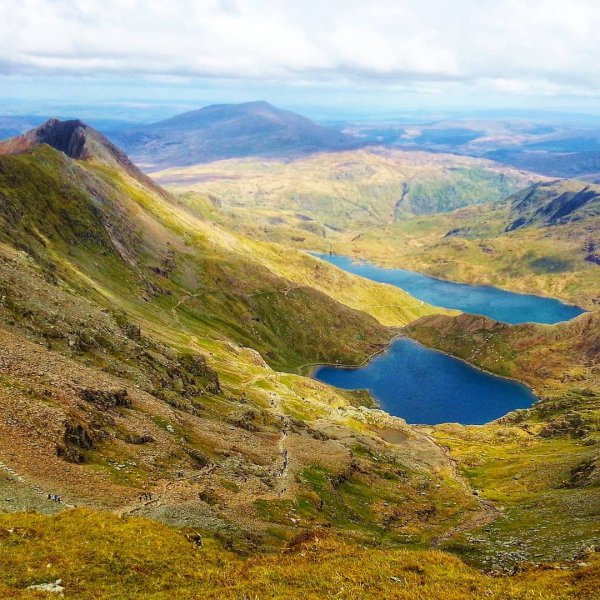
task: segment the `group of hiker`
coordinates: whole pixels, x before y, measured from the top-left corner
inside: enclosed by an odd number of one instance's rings
[[[61,503],[62,501],[62,497],[57,494],[48,494],[46,498],[50,501]]]
[[[140,502],[143,501],[151,501],[152,499],[152,493],[147,492],[143,492],[145,493],[140,494],[138,498]]]

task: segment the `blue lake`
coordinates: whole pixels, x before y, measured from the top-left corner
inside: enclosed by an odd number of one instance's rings
[[[448,422],[457,422],[463,424],[482,424],[500,417],[517,408],[527,408],[535,402],[536,398],[529,388],[517,382],[489,374],[441,352],[424,347],[409,339],[401,338],[394,341],[386,352],[376,357],[363,367],[353,369],[325,366],[318,368],[313,375],[317,380],[344,389],[367,389],[379,403],[382,409],[413,424],[436,424]]]
[[[362,367],[355,369],[325,366],[319,368],[313,373],[316,379],[343,389],[367,389],[386,411],[413,424],[437,424],[447,422],[458,422],[464,424],[482,424],[503,416],[512,410],[531,406],[537,400],[530,389],[522,384],[481,371],[464,362],[432,349],[426,348],[409,339],[395,340],[388,350]],[[390,284],[401,288],[417,298],[433,305],[487,316],[496,320],[512,324],[528,322],[551,324],[572,319],[585,311],[577,307],[565,304],[555,299],[515,293],[488,286],[477,286],[446,281],[403,269],[389,269],[378,267],[367,262],[356,262],[345,256],[314,253],[314,255],[347,271],[378,282]]]
[[[439,279],[408,270],[382,268],[364,261],[356,262],[346,256],[312,253],[317,257],[335,265],[342,269],[377,282],[390,284],[401,288],[416,298],[433,305],[462,311],[467,313],[484,315],[499,321],[514,324],[529,322],[551,324],[572,319],[585,311],[578,307],[566,304],[556,299],[532,295],[515,293],[489,286],[468,285]]]

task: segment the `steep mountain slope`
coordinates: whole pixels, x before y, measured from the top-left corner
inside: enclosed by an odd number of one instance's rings
[[[118,134],[116,139],[138,163],[147,167],[189,165],[228,158],[252,156],[275,157],[290,157],[357,146],[360,142],[332,128],[319,125],[296,113],[279,109],[264,101],[247,103],[214,105],[179,115],[163,121]]]
[[[48,494],[60,493],[65,503],[109,508],[121,515],[144,515],[177,525],[191,525],[236,547],[261,548],[280,545],[306,529],[326,524],[361,539],[428,540],[449,529],[468,512],[483,510],[455,475],[448,457],[426,435],[381,412],[364,408],[372,402],[364,394],[339,392],[292,372],[317,361],[356,362],[381,349],[396,332],[367,312],[396,325],[434,311],[400,291],[341,274],[300,253],[245,239],[197,216],[114,161],[111,146],[102,147],[89,158],[75,160],[30,135],[35,141],[23,152],[0,156],[0,463],[3,491],[0,507],[10,511],[32,508],[49,513],[63,506],[46,500]],[[102,138],[83,126],[83,149]],[[397,431],[398,443],[385,442],[381,430]],[[62,141],[62,124],[43,138]],[[403,519],[396,519],[393,506],[403,505]],[[337,301],[346,297],[355,309]]]
[[[519,228],[533,225],[542,226],[558,225],[576,221],[600,216],[600,186],[586,185],[576,181],[559,181],[537,184],[510,198],[512,222],[507,225],[506,230],[511,231]]]
[[[55,118],[51,118],[36,128],[16,137],[0,141],[0,154],[14,154],[38,147],[45,144],[51,146],[72,159],[90,161],[124,170],[130,176],[146,187],[151,188],[156,192],[164,195],[164,191],[138,169],[129,159],[126,154],[109,141],[104,135],[81,121],[77,120],[61,121]]]

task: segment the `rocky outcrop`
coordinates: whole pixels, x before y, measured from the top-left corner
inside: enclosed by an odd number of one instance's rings
[[[75,420],[65,421],[65,428],[63,444],[57,446],[57,455],[68,462],[79,463],[87,462],[85,452],[94,449],[99,439],[104,436],[92,430],[90,426],[82,421]]]
[[[106,410],[118,407],[131,407],[131,400],[129,397],[126,389],[112,391],[102,390],[96,390],[87,388],[80,390],[79,394],[82,399],[104,410]]]

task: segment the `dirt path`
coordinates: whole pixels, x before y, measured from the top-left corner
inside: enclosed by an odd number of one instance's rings
[[[378,355],[386,352],[393,343],[395,341],[401,338],[406,338],[407,336],[400,334],[391,339],[386,346],[375,351],[358,364],[346,364],[332,363],[320,362],[306,363],[295,368],[297,373],[302,373],[303,368],[314,366],[328,366],[353,369],[362,367]]]
[[[494,504],[487,500],[479,499],[479,510],[475,511],[460,523],[445,532],[434,538],[431,542],[433,546],[438,547],[447,541],[462,533],[483,527],[497,519],[501,512]]]
[[[23,483],[29,487],[32,491],[41,496],[48,496],[49,492],[46,491],[36,484],[33,483],[23,476],[16,472],[13,468],[9,466],[4,463],[0,462],[0,470],[4,471],[16,481],[20,483]]]
[[[4,471],[13,480],[18,483],[23,485],[40,498],[41,503],[45,500],[53,504],[53,501],[49,499],[49,496],[54,496],[56,492],[49,492],[17,472],[10,466],[0,461],[0,471]],[[75,504],[65,503],[61,501],[54,506],[60,509],[70,508],[74,508]]]
[[[474,495],[477,499],[478,505],[478,509],[473,511],[469,514],[462,521],[445,532],[437,536],[431,540],[431,544],[436,547],[462,533],[485,526],[493,521],[500,516],[501,510],[491,502]],[[440,446],[430,434],[425,434],[430,438],[432,442],[440,447],[448,459],[448,463],[452,471],[453,478],[466,490],[473,494],[473,490],[466,479],[460,472],[455,459],[451,455],[448,449],[443,446]]]
[[[275,490],[278,496],[284,495],[287,491],[289,487],[289,480],[290,476],[289,467],[289,458],[288,439],[290,427],[290,422],[281,405],[281,401],[278,395],[273,393],[270,402],[270,406],[281,420],[282,425],[280,437],[278,443],[279,466],[274,471],[276,482]]]

